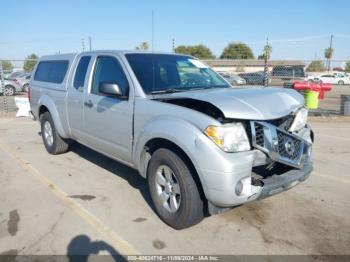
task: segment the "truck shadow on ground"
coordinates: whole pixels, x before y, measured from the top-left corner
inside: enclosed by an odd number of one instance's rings
[[[89,260],[90,255],[94,256],[98,255],[102,251],[107,252],[110,259],[110,261],[127,261],[125,257],[124,257],[113,247],[104,241],[92,241],[88,236],[84,235],[78,235],[71,240],[67,248],[67,256],[69,262],[85,262]],[[106,259],[106,255],[104,255],[104,259]]]
[[[106,170],[123,179],[129,183],[133,187],[138,190],[146,202],[150,207],[155,212],[152,202],[150,194],[148,189],[147,180],[140,176],[140,174],[135,170],[127,166],[105,156],[85,146],[78,143],[75,143],[70,146],[70,151],[76,154],[94,164]]]

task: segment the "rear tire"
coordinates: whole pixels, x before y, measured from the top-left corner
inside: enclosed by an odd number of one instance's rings
[[[28,93],[29,89],[29,84],[25,84],[23,87],[23,92],[24,92]]]
[[[175,153],[165,148],[162,148],[155,151],[153,154],[148,167],[147,175],[149,190],[157,213],[164,222],[175,229],[183,229],[199,223],[204,218],[204,211],[203,202],[196,184],[189,167],[188,167],[183,159]]]
[[[344,85],[345,84],[343,80],[340,80],[338,83],[338,85]]]
[[[41,133],[43,141],[43,142],[48,153],[55,155],[67,152],[69,147],[68,143],[63,140],[58,134],[51,116],[49,112],[45,112],[40,116],[41,128]]]

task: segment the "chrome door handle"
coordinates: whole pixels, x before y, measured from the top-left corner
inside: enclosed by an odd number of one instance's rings
[[[91,100],[86,101],[84,102],[84,106],[89,107],[87,108],[92,108],[93,106],[93,104]]]

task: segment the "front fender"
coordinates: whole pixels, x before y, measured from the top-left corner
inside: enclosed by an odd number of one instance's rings
[[[53,99],[46,95],[42,95],[44,96],[41,96],[38,102],[38,115],[39,117],[40,108],[43,106],[45,106],[49,111],[53,120],[55,127],[60,136],[64,138],[69,138],[69,136],[63,127],[60,117],[60,116],[54,101],[53,100]]]
[[[133,159],[140,173],[144,177],[146,177],[146,171],[143,165],[142,155],[144,148],[148,141],[157,138],[165,139],[170,141],[174,143],[182,149],[187,155],[191,160],[195,168],[198,164],[192,153],[195,152],[196,144],[196,138],[203,133],[195,126],[185,120],[173,117],[165,117],[163,116],[155,118],[148,122],[136,137],[137,137],[134,148]]]

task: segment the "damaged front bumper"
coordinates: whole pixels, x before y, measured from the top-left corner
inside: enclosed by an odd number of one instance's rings
[[[263,184],[260,191],[258,195],[255,199],[262,199],[276,194],[287,190],[306,180],[310,175],[313,170],[313,167],[311,163],[308,163],[304,165],[303,169],[293,169],[282,174],[278,175],[277,174],[273,175],[261,180]]]
[[[232,154],[220,152],[213,148],[216,152],[211,157],[210,168],[203,168],[205,163],[199,165],[198,172],[202,180],[203,187],[206,197],[209,202],[209,212],[216,213],[214,208],[218,207],[222,208],[235,206],[255,200],[262,199],[290,189],[308,178],[313,169],[313,164],[311,159],[312,143],[312,131],[308,126],[296,136],[288,133],[271,125],[264,125],[264,136],[266,140],[264,143],[257,139],[258,137],[253,135],[253,142],[255,149],[247,152],[232,153]],[[296,142],[292,139],[300,140],[300,144],[295,144],[294,150],[300,150],[299,156],[290,151],[290,155],[289,159],[286,151],[281,149],[281,143],[287,148],[291,143]],[[237,194],[237,185],[241,183],[242,190]],[[278,141],[273,143],[275,136]],[[200,146],[199,141],[196,145]],[[207,152],[202,151],[203,155]]]

